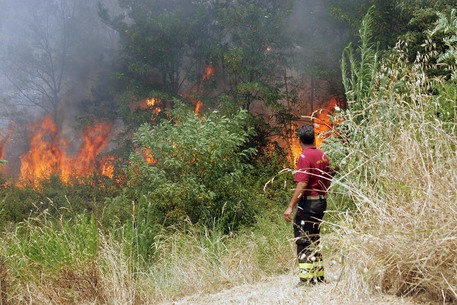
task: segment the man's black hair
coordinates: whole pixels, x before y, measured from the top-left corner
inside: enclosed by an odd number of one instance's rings
[[[315,137],[313,125],[302,125],[297,132],[297,134],[303,144],[307,144],[310,145],[314,144]]]

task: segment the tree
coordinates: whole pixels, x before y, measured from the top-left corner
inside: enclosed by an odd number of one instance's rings
[[[159,90],[173,96],[177,95],[184,81],[191,76],[189,72],[198,70],[196,64],[196,59],[203,57],[197,53],[202,53],[207,47],[208,37],[212,23],[210,19],[209,7],[202,4],[197,1],[187,1],[179,0],[167,1],[161,0],[157,1],[143,0],[138,1],[128,0],[119,0],[119,4],[126,14],[112,17],[107,9],[100,7],[100,15],[102,19],[119,33],[121,40],[121,58],[125,66],[122,77],[126,82],[126,89],[131,91],[138,96],[146,96],[152,88]]]
[[[327,0],[323,1],[299,0],[295,4],[289,31],[293,41],[295,51],[292,57],[299,71],[316,78],[326,79],[330,81],[339,80],[339,68],[338,61],[344,47],[349,41],[348,27],[342,22],[331,15],[331,1]]]
[[[357,32],[360,26],[361,21],[370,7],[374,6],[375,10],[372,17],[373,21],[373,40],[379,42],[380,46],[382,50],[394,47],[400,38],[415,47],[409,52],[413,58],[418,51],[423,51],[420,46],[426,38],[425,34],[426,30],[431,28],[437,19],[436,11],[448,12],[457,5],[457,1],[453,0],[396,0],[392,1],[374,0],[353,0],[349,1],[341,0],[331,0],[332,4],[332,12],[334,16],[348,25],[352,30],[353,38],[357,38]]]
[[[13,42],[8,48],[1,69],[20,95],[20,104],[25,107],[38,107],[44,112],[52,115],[55,120],[63,101],[67,99],[74,101],[84,96],[91,83],[91,73],[94,73],[97,61],[103,44],[106,40],[98,22],[94,4],[90,1],[62,0],[49,0],[40,2],[30,1],[18,4],[16,13],[21,18],[11,25],[17,26],[17,31],[22,34],[11,40]]]
[[[278,101],[278,78],[281,79],[282,73],[277,73],[285,68],[287,60],[284,51],[291,47],[291,41],[285,31],[292,7],[292,1],[269,1],[245,0],[236,2],[227,2],[218,6],[218,21],[222,28],[223,40],[219,42],[221,55],[221,64],[224,69],[227,81],[226,87],[231,91],[234,97],[241,99],[243,108],[249,110],[251,102],[256,99],[265,101],[270,105]]]

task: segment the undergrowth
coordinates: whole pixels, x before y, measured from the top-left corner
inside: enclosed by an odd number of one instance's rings
[[[407,62],[403,46],[399,44],[392,55],[379,64],[375,56],[360,65],[352,55],[348,58],[352,70],[357,70],[345,82],[347,92],[358,91],[347,96],[356,98],[348,101],[349,108],[335,114],[335,121],[342,122],[337,128],[335,138],[327,143],[326,149],[331,158],[339,167],[339,174],[333,182],[334,194],[352,202],[353,208],[337,213],[339,219],[332,224],[334,231],[330,243],[344,260],[342,282],[347,291],[355,296],[375,291],[404,295],[427,296],[429,300],[444,302],[457,300],[457,168],[457,158],[456,99],[450,86],[456,86],[452,79],[428,77],[425,63],[420,59],[412,64]],[[370,65],[379,67],[376,74],[366,67]],[[371,86],[362,86],[363,82]]]

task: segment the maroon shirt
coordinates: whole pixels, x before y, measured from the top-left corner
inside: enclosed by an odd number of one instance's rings
[[[297,182],[308,183],[304,194],[305,196],[326,195],[328,187],[329,187],[331,178],[331,170],[329,166],[329,160],[322,151],[313,146],[305,148],[300,155],[297,162],[297,170],[294,179]]]

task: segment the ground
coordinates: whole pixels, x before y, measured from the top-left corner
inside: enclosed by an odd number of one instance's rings
[[[356,301],[341,289],[336,280],[327,283],[310,286],[295,287],[298,282],[296,274],[286,274],[265,279],[261,282],[253,284],[246,284],[223,290],[217,293],[211,294],[200,294],[189,296],[173,302],[162,303],[162,305],[179,305],[192,304],[196,305],[211,304],[237,305],[264,304],[291,304],[354,305],[376,304],[379,305],[395,305],[399,304],[408,305],[416,305],[420,304],[411,299],[382,294],[366,296],[361,300]]]

